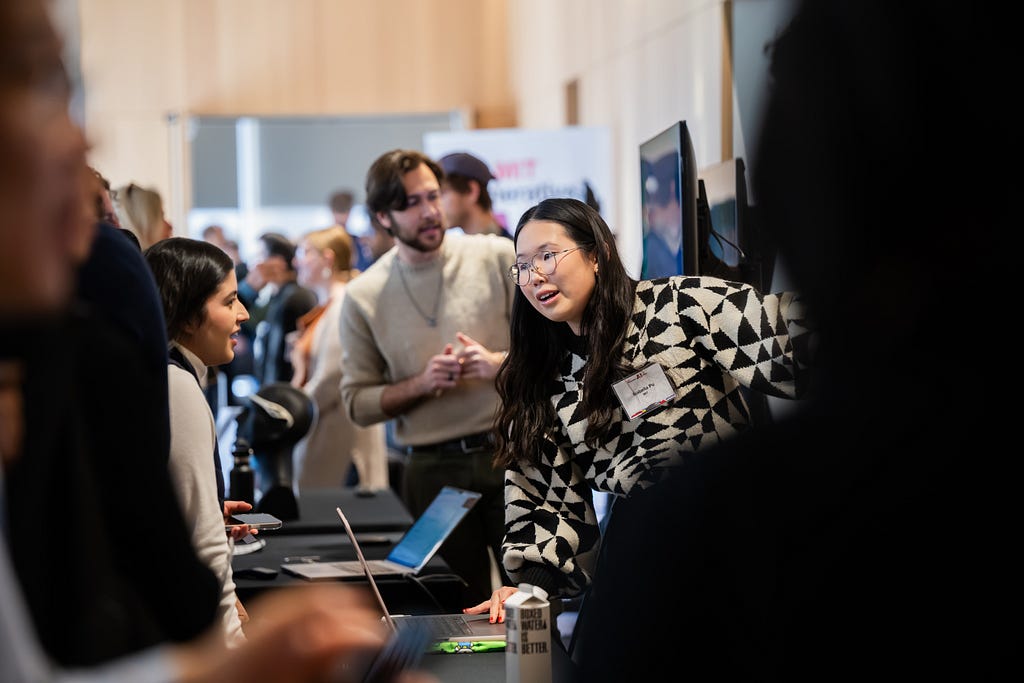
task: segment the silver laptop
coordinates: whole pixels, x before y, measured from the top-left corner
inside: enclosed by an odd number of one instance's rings
[[[375,576],[398,576],[408,574],[418,574],[479,499],[481,494],[446,485],[435,497],[427,508],[399,540],[384,560],[374,560],[367,562],[371,573]],[[290,563],[281,564],[281,569],[286,573],[313,581],[319,580],[360,579],[364,578],[364,568],[357,559],[346,561]],[[359,549],[353,537],[352,544]]]
[[[383,613],[383,619],[391,630],[396,633],[405,629],[425,630],[429,632],[431,642],[446,641],[504,641],[506,637],[506,628],[504,623],[489,623],[489,614],[465,615],[460,613],[432,615],[391,615],[377,586],[370,564],[365,558],[348,521],[340,507],[336,510],[357,553],[358,561]]]

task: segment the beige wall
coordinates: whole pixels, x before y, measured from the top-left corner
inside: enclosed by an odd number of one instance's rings
[[[510,63],[520,127],[549,128],[566,125],[566,86],[575,79],[578,83],[579,125],[610,126],[613,141],[614,171],[618,186],[618,216],[609,218],[628,268],[638,275],[642,257],[641,216],[639,189],[639,144],[679,120],[686,120],[694,140],[695,154],[700,168],[722,160],[732,152],[723,150],[723,135],[732,135],[728,120],[723,126],[723,20],[725,3],[721,0],[509,0]]]
[[[90,161],[116,185],[132,181],[157,188],[164,195],[172,223],[184,226],[184,132],[168,118],[180,114],[233,115],[249,114],[320,115],[464,111],[474,127],[503,127],[516,125],[509,83],[506,40],[506,0],[127,0],[79,0],[81,67],[86,93],[84,127],[94,146]]]
[[[730,90],[724,37],[727,1],[711,0],[59,0],[78,3],[82,70],[86,88],[86,130],[95,145],[91,161],[116,184],[132,181],[157,187],[166,197],[172,222],[185,225],[184,130],[167,119],[171,114],[347,114],[466,111],[473,127],[555,128],[568,124],[567,89],[576,82],[578,124],[608,126],[612,132],[618,215],[612,218],[627,264],[639,268],[638,144],[677,120],[685,118],[693,135],[699,167],[732,156]]]

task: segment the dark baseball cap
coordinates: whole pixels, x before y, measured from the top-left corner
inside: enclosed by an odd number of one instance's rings
[[[447,154],[438,161],[446,175],[453,174],[464,176],[478,181],[481,185],[486,186],[489,181],[495,178],[486,164],[475,156],[464,152]]]

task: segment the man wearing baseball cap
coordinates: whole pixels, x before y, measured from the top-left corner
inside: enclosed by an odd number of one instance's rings
[[[453,228],[460,227],[465,234],[496,234],[511,238],[512,236],[498,220],[493,211],[491,198],[488,191],[488,183],[495,178],[486,164],[478,158],[464,151],[445,155],[438,161],[445,174],[442,184],[442,207],[449,225]]]

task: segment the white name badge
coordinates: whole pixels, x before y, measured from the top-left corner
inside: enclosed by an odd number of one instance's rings
[[[614,384],[613,388],[624,409],[631,420],[643,414],[666,404],[674,398],[675,393],[661,366],[653,364]]]

